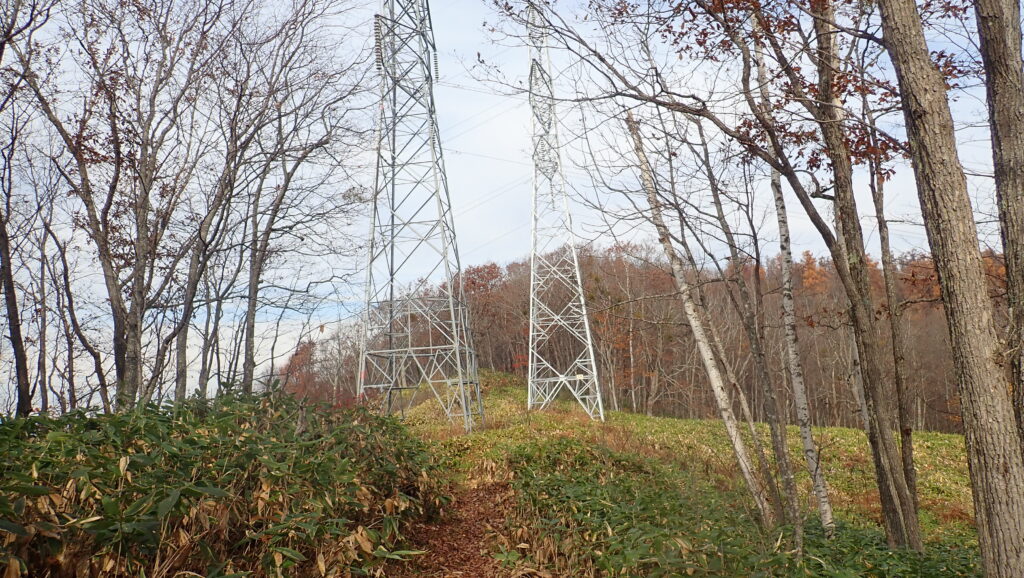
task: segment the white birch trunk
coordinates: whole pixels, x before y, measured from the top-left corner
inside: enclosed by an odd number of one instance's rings
[[[793,263],[789,228],[780,175],[772,170],[771,185],[774,197],[780,238],[779,243],[782,260],[782,297],[786,360],[794,395],[794,402],[803,450],[806,462],[823,527],[827,536],[832,537],[835,532],[835,524],[825,478],[820,466],[819,456],[811,429],[809,406],[799,354],[792,271]]]
[[[651,211],[651,219],[657,231],[660,244],[670,263],[674,281],[716,401],[741,472],[765,525],[770,526],[774,524],[773,514],[768,502],[767,495],[760,481],[756,476],[732,409],[732,404],[703,323],[693,299],[690,286],[686,280],[683,261],[674,248],[669,231],[664,221],[662,204],[658,197],[652,168],[644,150],[638,125],[631,113],[627,112],[626,123],[633,140],[635,151],[638,157],[642,183]]]

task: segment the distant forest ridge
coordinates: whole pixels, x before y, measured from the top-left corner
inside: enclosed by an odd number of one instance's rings
[[[718,414],[688,326],[674,294],[672,277],[652,246],[628,245],[581,252],[581,267],[606,407],[655,415],[694,418],[713,418]],[[794,289],[799,337],[812,421],[817,426],[861,427],[863,423],[853,381],[856,377],[846,299],[831,260],[805,251],[794,264]],[[896,256],[898,301],[907,347],[905,358],[914,429],[961,433],[959,401],[938,281],[931,257],[917,251]],[[729,301],[740,274],[752,286],[756,277],[761,291],[760,312],[767,342],[776,345],[768,357],[790,423],[795,423],[795,409],[781,349],[781,259],[777,256],[760,265],[751,260],[723,265],[721,270],[706,266],[693,276],[707,304],[709,316],[735,370],[736,381],[748,397],[755,419],[763,420],[763,408],[741,322]],[[529,262],[522,260],[503,265],[489,263],[465,268],[462,279],[471,314],[472,331],[481,367],[525,376],[527,362],[529,307]],[[324,401],[350,400],[356,393],[357,342],[335,335],[321,340],[301,342],[279,376],[287,390]],[[988,250],[984,255],[990,295],[1001,327],[1007,323],[1006,276],[1002,255]],[[887,318],[889,310],[880,263],[867,259],[879,321],[879,340],[890,348]],[[892,380],[892,361],[884,367],[886,379]]]

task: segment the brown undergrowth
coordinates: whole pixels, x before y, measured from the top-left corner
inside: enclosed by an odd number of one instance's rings
[[[400,578],[426,577],[445,578],[485,578],[511,576],[507,570],[502,570],[493,555],[494,546],[511,505],[512,493],[507,483],[489,474],[483,473],[473,475],[452,488],[450,502],[436,521],[412,524],[408,533],[411,539],[411,547],[424,553],[406,561],[393,561],[385,570],[385,575]]]

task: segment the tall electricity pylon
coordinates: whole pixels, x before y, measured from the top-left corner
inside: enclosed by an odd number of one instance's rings
[[[433,89],[437,66],[428,0],[383,0],[381,12],[375,18],[376,56],[382,84],[375,181],[368,260],[364,330],[360,360],[359,394],[379,393],[387,413],[403,412],[423,398],[419,392],[430,389],[451,421],[461,419],[467,432],[484,420],[475,353],[469,333],[469,315],[464,299],[451,207],[437,125]]]
[[[592,419],[604,419],[592,340],[582,286],[577,249],[561,165],[552,81],[549,73],[550,63],[543,17],[538,7],[531,2],[528,7],[528,36],[531,50],[529,84],[533,131],[534,159],[529,356],[528,407],[542,409],[549,405],[563,387],[570,391]]]

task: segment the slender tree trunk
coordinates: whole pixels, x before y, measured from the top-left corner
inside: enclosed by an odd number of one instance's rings
[[[863,371],[859,351],[854,337],[849,340],[850,358],[850,370],[847,380],[850,385],[850,389],[853,393],[858,410],[857,412],[861,420],[861,426],[869,439],[872,439],[874,426],[870,417],[870,413],[864,393],[863,376]]]
[[[1010,312],[1010,329],[1008,337],[1008,351],[1018,431],[1024,444],[1024,74],[1021,56],[1021,22],[1020,5],[1017,0],[976,0],[974,4],[980,40],[980,50],[984,65],[990,121],[997,200],[1007,278],[1007,294]]]
[[[616,375],[613,348],[611,353],[606,353],[607,365],[607,379],[609,386],[609,392],[611,396],[611,406],[613,411],[620,411],[617,392],[618,385],[616,379]]]
[[[37,305],[39,313],[39,328],[37,362],[37,386],[40,396],[40,412],[45,415],[49,410],[49,387],[47,369],[47,346],[48,342],[47,329],[47,312],[48,306],[46,292],[47,288],[46,277],[46,236],[42,235],[39,240],[39,256],[40,272],[38,290]]]
[[[785,333],[787,344],[787,362],[791,381],[793,385],[798,424],[800,429],[805,458],[812,482],[822,523],[827,535],[831,537],[834,533],[834,520],[825,482],[810,427],[809,407],[804,386],[802,367],[800,364],[795,323],[795,306],[793,300],[792,273],[792,258],[789,239],[788,221],[781,186],[781,174],[773,168],[771,181],[780,232],[780,249],[784,256],[783,271],[784,286],[783,291],[783,304],[785,320]],[[764,108],[764,114],[770,116],[770,100],[767,89],[768,78],[762,46],[758,43],[754,46],[761,104]],[[833,48],[829,45],[822,47],[819,40],[819,49],[823,49],[827,52]]]
[[[634,413],[637,411],[636,388],[636,374],[634,364],[635,357],[634,354],[634,317],[635,313],[634,308],[634,303],[630,297],[629,309],[628,314],[629,319],[627,332],[629,368],[628,371],[630,392],[631,396],[631,408]],[[626,268],[626,285],[627,295],[631,296],[629,268]]]
[[[174,398],[176,402],[183,402],[187,396],[188,380],[188,342],[198,287],[205,269],[205,259],[208,258],[207,251],[207,237],[209,225],[213,211],[211,211],[201,223],[196,246],[192,248],[186,279],[182,315],[175,340],[175,387]]]
[[[870,179],[872,195],[879,235],[883,275],[888,305],[888,315],[894,371],[894,385],[896,393],[901,455],[904,475],[913,500],[915,510],[919,510],[916,470],[914,462],[913,429],[910,394],[907,390],[906,367],[906,344],[902,324],[902,309],[896,286],[896,269],[890,244],[888,224],[884,211],[884,178],[878,163],[872,161]],[[869,122],[873,133],[874,119],[868,110]]]
[[[722,341],[714,324],[707,318],[708,333],[721,369],[736,395],[740,407],[741,415],[747,424],[753,447],[753,451],[758,465],[758,471],[763,479],[767,480],[770,501],[774,511],[782,512],[782,501],[777,484],[773,483],[772,471],[768,463],[761,434],[757,430],[755,421],[746,395],[739,383],[732,365],[727,358]],[[705,303],[705,298],[701,295],[701,301]],[[698,289],[698,296],[703,292]]]
[[[731,226],[725,216],[719,184],[714,172],[703,129],[698,120],[697,126],[701,147],[700,152],[691,147],[695,155],[699,155],[707,177],[719,226],[724,235],[733,265],[737,270],[734,280],[738,288],[739,297],[738,304],[730,290],[729,296],[740,317],[753,359],[756,378],[762,395],[761,407],[765,414],[768,425],[773,452],[780,476],[785,500],[780,512],[788,523],[793,525],[797,550],[802,550],[803,527],[799,511],[797,490],[788,451],[785,424],[782,417],[781,405],[776,394],[768,367],[758,320],[756,300],[743,277],[743,259],[739,256],[738,244],[733,234]]]
[[[257,196],[252,205],[251,228],[249,255],[249,273],[244,328],[243,390],[247,393],[252,393],[255,374],[255,321],[263,269],[269,254],[272,235],[291,183],[296,173],[311,153],[327,143],[321,140],[296,153],[296,157],[290,167],[282,157],[280,164],[282,173],[281,182],[275,185],[276,191],[266,208],[266,218],[261,231],[260,226],[260,205],[261,191],[272,168],[270,162],[265,166],[257,188]],[[278,118],[278,146],[286,147],[287,137],[282,120]],[[270,361],[273,365],[273,354]]]
[[[180,402],[185,400],[187,393],[188,345],[188,339],[190,327],[187,321],[181,329],[175,339],[175,392],[174,397],[175,401]]]
[[[17,290],[14,278],[11,242],[8,224],[11,217],[12,197],[14,185],[13,172],[13,162],[21,128],[17,115],[10,107],[16,94],[15,90],[23,81],[9,82],[5,81],[5,94],[0,97],[0,113],[11,113],[11,122],[0,155],[2,166],[0,170],[0,189],[4,193],[0,203],[0,289],[3,293],[7,315],[8,335],[14,358],[15,379],[17,395],[15,412],[18,417],[28,416],[32,410],[32,396],[27,357],[22,329]],[[6,72],[8,65],[3,61],[8,48],[26,39],[31,39],[34,20],[40,25],[47,20],[50,6],[40,3],[5,2],[0,17],[0,64]]]
[[[7,227],[7,223],[10,216],[5,210],[0,216],[0,282],[2,286],[7,314],[8,338],[11,344],[14,359],[17,396],[16,415],[22,417],[28,416],[32,410],[32,398],[27,356],[22,331],[20,311],[14,279],[10,240]]]
[[[837,235],[839,251],[847,263],[850,278],[846,288],[850,306],[849,310],[855,355],[854,383],[865,421],[865,430],[871,447],[877,485],[879,489],[884,524],[890,546],[923,550],[923,542],[913,496],[905,478],[902,457],[893,432],[896,421],[893,414],[891,394],[885,389],[881,368],[883,356],[871,307],[870,287],[863,250],[863,242],[850,241],[847,237],[852,233],[860,237],[859,217],[853,211],[837,218]],[[837,197],[852,194],[852,178],[836,182]],[[852,231],[846,231],[850,222],[857,222]],[[848,191],[840,194],[840,188]]]
[[[651,216],[664,252],[671,264],[674,281],[715,398],[721,416],[738,462],[739,467],[764,524],[770,528],[776,523],[764,489],[755,474],[732,409],[732,405],[701,318],[693,299],[690,286],[686,280],[684,264],[673,244],[669,230],[664,221],[662,204],[657,192],[653,172],[643,147],[643,142],[638,125],[631,113],[627,112],[626,122],[639,162],[643,186],[651,212]]]
[[[661,377],[661,373],[655,369],[652,372],[652,376],[650,385],[648,389],[647,397],[645,405],[645,414],[648,416],[654,416],[654,410],[655,404],[660,393],[660,389],[661,385],[660,381]]]
[[[96,348],[92,346],[84,332],[77,316],[75,301],[70,276],[70,269],[67,258],[66,246],[60,241],[48,221],[44,220],[43,225],[46,232],[53,241],[61,264],[61,278],[58,290],[63,293],[66,305],[66,315],[64,319],[76,337],[93,361],[93,370],[98,383],[98,391],[104,411],[109,414],[112,409],[109,397],[109,388],[106,375],[103,368],[102,359]],[[114,317],[114,334],[115,344],[120,334],[118,330],[118,318]],[[69,338],[68,350],[69,354],[69,359],[73,359],[73,346]],[[72,367],[70,363],[68,369],[69,373]]]
[[[141,330],[142,326],[141,313],[133,302],[125,325],[124,344],[124,370],[119,379],[117,394],[117,406],[119,410],[127,410],[133,408],[137,401],[142,377],[141,373],[142,351],[142,339]]]
[[[77,377],[76,373],[75,350],[74,342],[75,338],[69,322],[60,305],[62,301],[59,289],[56,293],[56,298],[58,305],[58,314],[62,319],[62,326],[66,347],[66,366],[65,371],[67,383],[67,392],[69,409],[73,410],[78,408],[78,395],[76,381]],[[56,278],[56,273],[53,273],[52,277]]]
[[[250,137],[240,139],[238,127],[232,126],[229,130],[228,149],[224,159],[224,167],[218,180],[210,206],[197,229],[197,240],[191,251],[187,273],[183,302],[183,317],[179,331],[175,338],[175,400],[183,401],[187,393],[188,343],[191,319],[195,311],[195,302],[199,286],[206,271],[210,257],[211,245],[223,229],[222,214],[226,209],[235,186],[238,163],[239,150],[247,148],[252,141]],[[240,100],[236,100],[236,109],[241,108]],[[232,115],[233,121],[237,115]],[[239,140],[245,141],[239,144]]]
[[[942,292],[959,389],[979,539],[986,575],[996,578],[1024,576],[1024,461],[1006,375],[1001,364],[1003,351],[998,342],[978,242],[977,232],[965,177],[957,153],[956,140],[943,77],[930,58],[919,13],[913,0],[879,0],[885,42],[898,79],[922,212]],[[1012,57],[1019,67],[1019,52]]]
[[[195,301],[198,291],[198,287],[206,268],[206,264],[209,257],[208,249],[209,245],[208,237],[210,228],[219,210],[223,197],[219,192],[214,207],[208,213],[200,225],[197,242],[190,257],[183,300],[184,305],[182,315],[175,340],[175,400],[179,402],[184,401],[187,393],[188,349],[188,342],[191,320],[195,311]]]
[[[197,395],[199,399],[204,400],[208,399],[208,382],[212,363],[211,354],[213,350],[213,342],[216,338],[216,333],[219,323],[219,319],[212,319],[214,310],[208,303],[205,307],[204,332],[202,333],[203,341],[200,354],[200,365],[197,383]]]
[[[719,366],[727,381],[731,386],[738,400],[742,416],[748,427],[759,472],[766,485],[769,501],[777,518],[782,518],[787,515],[781,491],[768,461],[761,434],[757,430],[755,417],[744,391],[739,382],[732,363],[728,358],[719,333],[710,315],[706,314],[702,318],[708,330],[708,335],[717,359]],[[708,300],[703,287],[698,284],[696,290],[698,311],[708,312]],[[698,266],[693,254],[688,245],[684,242],[681,246],[692,269],[697,270]],[[778,447],[773,445],[773,450]]]
[[[253,247],[250,252],[250,265],[244,322],[243,366],[242,385],[244,393],[252,393],[254,389],[255,369],[256,362],[255,357],[255,335],[256,315],[258,304],[259,285],[261,277],[260,254],[256,247],[259,242],[254,223]]]
[[[148,193],[151,185],[141,184],[136,205],[136,239],[134,245],[134,264],[128,287],[131,297],[125,329],[125,372],[118,395],[120,409],[129,409],[140,403],[148,402],[148,393],[143,386],[143,332],[145,311],[147,310],[147,265],[150,261],[152,247],[149,228],[150,208]]]
[[[755,115],[765,130],[775,156],[761,155],[789,181],[803,207],[828,247],[849,302],[849,312],[861,363],[863,392],[868,418],[873,422],[868,435],[888,543],[893,546],[907,546],[919,550],[923,548],[919,522],[903,472],[902,463],[892,430],[893,425],[890,398],[882,378],[882,354],[874,325],[874,310],[865,258],[865,249],[852,184],[852,168],[849,148],[843,129],[843,107],[836,93],[835,75],[840,70],[837,63],[833,6],[830,0],[811,4],[815,37],[814,57],[818,78],[816,95],[801,94],[799,99],[818,125],[832,169],[837,233],[833,234],[818,212],[798,173],[790,163],[776,130],[763,81],[761,103],[754,102],[749,91],[746,95]],[[802,82],[777,39],[769,33],[765,37],[795,89],[801,91]]]
[[[793,269],[793,262],[787,212],[780,177],[777,171],[772,171],[771,186],[773,192],[780,238],[779,243],[782,260],[782,297],[786,363],[793,389],[794,402],[804,455],[822,523],[826,536],[831,537],[835,534],[835,524],[825,478],[821,466],[817,449],[812,432],[809,406],[799,353],[799,346],[796,328],[796,312],[794,296]]]
[[[819,125],[833,171],[836,215],[842,233],[840,240],[851,281],[851,317],[860,355],[866,405],[874,427],[869,438],[874,449],[876,470],[887,531],[891,544],[923,551],[923,541],[913,495],[904,474],[903,463],[893,433],[892,397],[885,386],[882,374],[882,353],[875,324],[864,240],[853,188],[851,157],[843,127],[842,105],[834,93],[834,77],[839,68],[836,55],[835,30],[831,23],[836,18],[831,3],[827,1],[816,5],[819,11],[814,20],[819,78],[819,89],[823,103],[818,108],[820,119]]]

